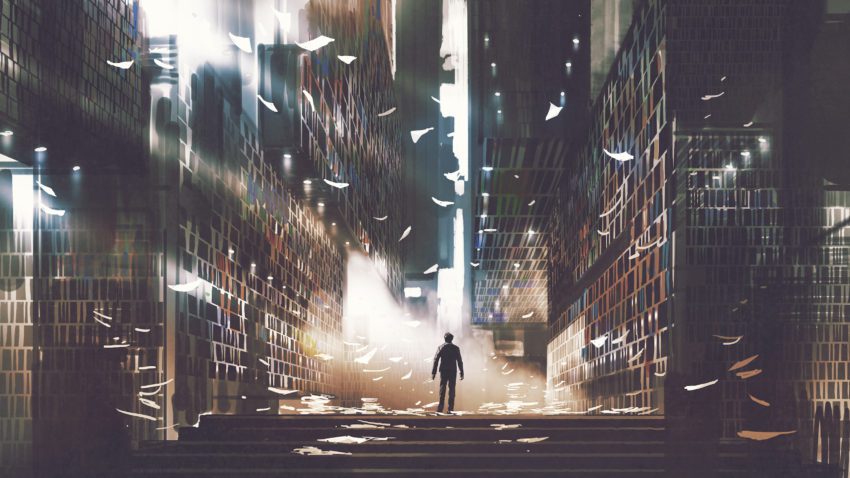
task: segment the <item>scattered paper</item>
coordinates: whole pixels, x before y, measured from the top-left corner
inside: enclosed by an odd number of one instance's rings
[[[762,406],[766,407],[770,407],[770,403],[764,400],[762,400],[750,394],[748,394],[749,398],[754,402]]]
[[[744,367],[751,363],[751,362],[757,358],[758,358],[759,354],[757,354],[737,362],[731,366],[728,370],[729,371],[734,371]]]
[[[330,186],[338,189],[342,189],[348,187],[349,183],[331,181],[327,179],[322,180]]]
[[[306,90],[302,90],[302,92],[305,98],[310,105],[312,110],[316,112],[315,106],[312,95],[307,91]]]
[[[125,70],[129,69],[133,64],[135,60],[131,60],[120,62],[114,62],[107,60],[106,63],[114,67]]]
[[[294,390],[284,389],[273,387],[268,387],[267,389],[272,392],[277,394],[284,395],[288,395],[299,392],[297,391],[299,390]]]
[[[321,35],[314,39],[301,43],[296,42],[296,45],[303,49],[310,51],[314,51],[327,45],[335,40],[332,38],[327,37],[323,35]]]
[[[401,380],[407,380],[411,378],[413,373],[413,372],[412,368],[408,373],[401,377]]]
[[[378,221],[383,221],[387,219],[389,217],[385,215],[386,216],[380,217],[374,217],[372,218]]]
[[[533,206],[536,202],[536,200],[533,200],[529,202],[528,205],[529,206]]]
[[[738,436],[742,438],[749,439],[757,441],[761,441],[771,439],[780,436],[784,435],[788,435],[796,433],[796,430],[785,431],[767,432],[763,432],[746,430],[742,430],[737,433]]]
[[[422,273],[425,274],[431,274],[437,272],[439,268],[438,264],[434,264],[434,265],[430,267]]]
[[[564,107],[561,107],[557,106],[550,102],[549,104],[549,108],[544,121],[548,121],[553,118],[557,117],[563,108]]]
[[[310,446],[304,447],[293,449],[293,453],[309,456],[317,456],[340,455],[353,455],[349,452],[344,452],[328,450],[322,450],[316,447]]]
[[[544,441],[548,439],[550,437],[531,437],[529,438],[520,438],[516,440],[517,442],[522,443],[536,443]]]
[[[319,439],[317,441],[336,444],[361,444],[370,440],[364,437],[357,437],[346,435],[341,436]]]
[[[179,284],[169,285],[168,288],[176,292],[189,292],[196,289],[203,284],[203,279],[196,279],[196,280],[183,284]]]
[[[45,185],[38,180],[36,180],[36,183],[39,187],[42,190],[46,193],[51,196],[56,197],[55,191],[50,187]]]
[[[602,348],[607,340],[608,336],[607,332],[601,336],[591,340],[591,343],[597,348]]]
[[[435,128],[431,127],[429,127],[424,129],[411,131],[410,133],[413,143],[417,143],[420,138],[427,133],[433,130]]]
[[[528,313],[521,316],[521,317],[525,319],[530,318],[534,315],[534,311],[532,311]]]
[[[366,373],[381,373],[390,370],[390,367],[385,367],[387,368],[379,369],[364,369],[363,372]]]
[[[157,418],[149,415],[147,415],[131,412],[115,408],[120,413],[130,416],[144,419],[152,421],[157,421]]]
[[[354,362],[362,364],[367,365],[369,362],[374,356],[378,350],[377,347],[358,358],[354,359]]]
[[[277,114],[278,110],[274,104],[275,103],[266,100],[260,95],[258,93],[257,97],[261,103],[265,106],[271,111]]]
[[[248,38],[235,35],[229,32],[228,34],[231,40],[237,48],[241,50],[246,53],[252,53],[252,49],[251,40]]]
[[[374,378],[371,380],[375,381],[379,381],[383,379],[385,377],[381,376],[379,377]]]
[[[378,117],[382,117],[387,116],[393,113],[396,109],[396,107],[393,107],[377,115]]]
[[[630,332],[628,329],[623,333],[616,339],[612,339],[612,344],[618,344],[624,342],[625,340],[628,336]]]
[[[42,203],[40,205],[41,210],[45,213],[49,215],[59,216],[60,217],[64,216],[66,211],[64,210],[57,209],[51,208]]]
[[[397,363],[399,362],[404,358],[400,356],[398,357],[389,357],[388,360],[392,362]]]
[[[346,64],[350,64],[355,60],[358,58],[354,56],[342,55],[338,55],[338,59],[344,63]]]
[[[723,340],[728,342],[723,342],[722,345],[727,346],[736,344],[742,340],[743,336],[729,336],[713,335],[713,337]]]
[[[412,229],[412,226],[408,226],[402,234],[399,239],[398,242],[400,242],[406,238],[410,233]]]
[[[627,152],[613,153],[609,152],[608,150],[603,148],[603,152],[610,157],[618,161],[625,162],[634,159],[633,155]]]
[[[693,391],[708,387],[713,385],[717,383],[719,379],[715,379],[715,380],[708,382],[703,383],[701,384],[685,386],[684,389],[687,391]]]
[[[478,262],[470,262],[470,265],[473,267],[477,267],[481,264]]]
[[[753,370],[738,372],[736,374],[739,378],[743,379],[747,379],[758,375],[762,373],[762,369],[755,369]]]
[[[141,333],[148,333],[152,330],[149,328],[143,328],[136,327],[134,330]]]
[[[163,61],[159,59],[153,59],[154,63],[158,66],[166,70],[170,70],[175,68],[175,66],[169,63]]]
[[[721,97],[725,94],[725,91],[718,94],[708,94],[701,97],[701,101],[706,101]]]
[[[745,124],[743,124],[743,127],[748,127],[746,128],[751,127],[754,123],[754,121],[751,121]]]

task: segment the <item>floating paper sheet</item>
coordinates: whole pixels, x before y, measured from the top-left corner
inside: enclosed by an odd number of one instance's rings
[[[425,274],[431,274],[437,272],[439,268],[438,264],[434,264],[434,265],[430,267],[422,273]]]
[[[759,357],[759,353],[754,355],[733,364],[727,371],[734,371],[742,368],[746,366]]]
[[[528,438],[521,438],[517,439],[517,442],[522,443],[536,443],[544,441],[548,439],[550,437],[530,437]]]
[[[738,372],[736,374],[739,378],[744,379],[748,379],[752,377],[756,376],[762,373],[762,369],[755,369],[753,370]]]
[[[288,395],[293,394],[298,392],[298,390],[294,390],[284,389],[273,387],[269,387],[266,389],[274,393],[282,395]]]
[[[379,117],[384,117],[389,115],[396,111],[396,107],[393,107],[377,115]]]
[[[546,115],[545,120],[546,121],[548,121],[558,116],[563,108],[564,107],[561,107],[557,106],[550,102],[549,104],[549,108]]]
[[[133,417],[140,418],[152,421],[157,421],[157,418],[149,415],[142,414],[131,412],[116,408],[116,410],[120,413]]]
[[[407,380],[411,378],[413,373],[413,372],[412,368],[408,373],[401,377],[401,380]]]
[[[743,124],[743,127],[748,127],[746,128],[751,127],[754,123],[754,121],[751,121],[745,124]]]
[[[383,221],[387,219],[389,217],[385,215],[386,216],[380,217],[374,217],[372,218],[378,221]]]
[[[625,332],[620,335],[617,339],[612,339],[612,344],[618,344],[624,342],[625,340],[628,336],[630,332],[630,330],[626,330]]]
[[[136,327],[134,330],[141,333],[149,333],[151,329],[149,328],[143,328]]]
[[[387,368],[379,369],[364,369],[363,372],[366,373],[381,373],[390,370],[390,367],[385,367]]]
[[[743,338],[743,336],[726,336],[714,335],[712,336],[725,341],[727,341],[722,343],[722,345],[727,346],[734,345],[741,341]]]
[[[342,189],[348,187],[349,183],[340,182],[336,182],[325,179],[324,178],[324,182],[329,185],[333,187],[338,189]]]
[[[335,40],[332,38],[322,35],[314,39],[301,43],[295,42],[301,48],[310,51],[314,51],[327,45]]]
[[[770,403],[764,400],[762,400],[756,397],[751,394],[748,394],[749,398],[754,402],[762,406],[766,407],[770,407]]]
[[[715,380],[695,385],[691,385],[683,387],[687,391],[693,391],[705,388],[713,385],[717,383],[719,379],[715,379]]]
[[[605,344],[607,340],[608,336],[607,332],[601,336],[591,340],[591,343],[597,348],[602,348]]]
[[[603,152],[610,157],[618,161],[625,162],[634,159],[633,155],[627,152],[614,153],[610,152],[606,149],[603,148]]]
[[[534,315],[534,311],[532,311],[528,313],[521,316],[521,317],[525,319],[530,318]]]
[[[168,70],[175,69],[174,65],[168,63],[158,59],[153,59],[154,63],[158,66],[164,69]]]
[[[397,363],[399,362],[404,358],[400,356],[398,357],[389,357],[388,360],[392,362]]]
[[[312,95],[307,91],[306,90],[302,90],[302,92],[305,98],[310,105],[312,110],[315,111],[315,106]]]
[[[257,97],[262,104],[271,111],[275,113],[279,112],[278,111],[277,107],[273,104],[275,103],[266,100],[260,95],[258,93]]]
[[[45,185],[38,180],[36,180],[36,183],[39,187],[42,190],[46,193],[51,196],[56,197],[55,191],[50,187]]]
[[[417,143],[420,138],[427,133],[433,130],[435,128],[431,127],[429,127],[424,129],[411,131],[410,133],[413,143]]]
[[[738,436],[742,438],[749,439],[757,441],[761,441],[771,439],[780,436],[784,435],[788,435],[796,433],[796,430],[784,431],[763,432],[747,430],[742,430],[737,433]]]
[[[366,442],[370,439],[363,437],[356,437],[348,435],[342,435],[344,436],[339,436],[327,438],[319,439],[317,441],[335,444],[361,444]]]
[[[362,364],[367,365],[369,362],[374,356],[378,350],[377,347],[371,350],[364,355],[355,359],[354,358],[354,362]]]
[[[106,63],[111,66],[116,67],[120,69],[126,70],[130,68],[133,64],[135,60],[131,60],[120,62],[114,62],[107,60]]]
[[[40,209],[45,213],[49,215],[57,216],[61,217],[65,215],[66,211],[64,210],[57,209],[51,208],[42,203],[40,205]]]
[[[473,267],[477,267],[481,264],[478,262],[470,262],[470,265]]]
[[[533,200],[529,202],[528,205],[529,206],[533,206],[536,202],[536,200]]]
[[[251,39],[235,35],[229,32],[228,34],[230,38],[234,45],[241,50],[246,53],[252,53]]]
[[[725,91],[718,94],[708,94],[701,97],[702,102],[703,101],[708,101],[723,96],[725,93]]]
[[[402,234],[399,239],[398,242],[400,242],[406,238],[410,233],[412,229],[412,226],[408,226]]]
[[[169,285],[168,288],[176,292],[189,292],[196,289],[203,284],[203,279],[196,279],[196,280],[183,284],[179,284]]]
[[[316,447],[310,446],[304,447],[293,449],[293,453],[309,456],[318,456],[341,455],[353,455],[349,452],[344,452],[328,450],[322,450]]]
[[[346,64],[350,64],[355,60],[358,58],[354,56],[342,55],[338,55],[338,59],[344,63]]]

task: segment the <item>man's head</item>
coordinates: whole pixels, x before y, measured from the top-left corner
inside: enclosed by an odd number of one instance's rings
[[[452,334],[447,332],[444,336],[444,339],[446,343],[450,343],[452,342],[454,337]]]

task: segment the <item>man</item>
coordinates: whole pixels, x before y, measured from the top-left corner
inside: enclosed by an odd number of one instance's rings
[[[460,371],[460,379],[464,380],[463,364],[459,347],[453,344],[453,335],[447,332],[444,336],[445,342],[438,347],[433,363],[432,374],[432,380],[435,379],[439,363],[440,376],[439,403],[437,410],[438,414],[442,412],[444,408],[444,400],[447,384],[449,389],[448,405],[447,412],[451,413],[454,407],[456,379],[458,368]]]

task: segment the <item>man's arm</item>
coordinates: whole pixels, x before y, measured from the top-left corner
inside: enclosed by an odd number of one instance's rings
[[[460,371],[460,379],[463,380],[464,376],[463,362],[462,359],[459,347],[457,349],[457,364]]]
[[[438,346],[438,348],[433,360],[432,375],[432,379],[434,379],[436,375],[438,367],[438,364],[440,360],[440,355],[442,348],[442,346]]]

